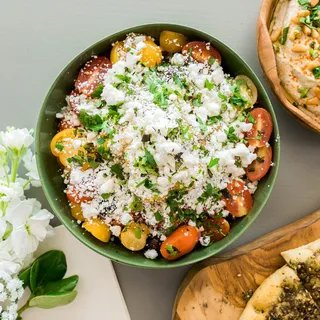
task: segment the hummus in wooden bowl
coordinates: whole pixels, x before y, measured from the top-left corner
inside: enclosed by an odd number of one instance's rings
[[[258,49],[259,57],[261,64],[275,91],[287,109],[315,131],[320,132],[320,4],[319,0],[265,0],[262,6],[259,18],[257,31]]]

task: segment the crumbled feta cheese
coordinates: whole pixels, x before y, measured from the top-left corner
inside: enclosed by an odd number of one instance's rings
[[[156,250],[154,249],[149,249],[144,252],[144,256],[149,259],[153,259],[152,260],[157,258],[158,256],[158,254]]]

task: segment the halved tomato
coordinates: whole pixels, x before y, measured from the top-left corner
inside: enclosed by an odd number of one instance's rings
[[[266,175],[270,168],[272,160],[272,148],[273,147],[269,146],[268,147],[264,146],[265,147],[258,148],[256,152],[257,154],[257,159],[252,162],[248,167],[246,170],[246,174],[249,180],[253,181],[257,181],[264,177]]]
[[[78,107],[80,104],[80,100],[79,95],[74,89],[67,98],[67,101],[71,109],[74,113],[79,114],[80,112],[80,111]]]
[[[270,114],[266,109],[260,108],[255,108],[257,109],[253,109],[250,113],[253,118],[254,118],[255,122],[253,125],[252,129],[248,132],[246,133],[246,137],[250,146],[258,147],[262,147],[266,145],[266,144],[269,140],[273,130],[273,125],[272,118]]]
[[[253,205],[253,202],[252,197],[248,189],[245,188],[245,184],[242,181],[238,180],[233,180],[232,182],[228,184],[227,189],[229,193],[229,197],[225,198],[224,200],[226,204],[226,209],[235,217],[241,217],[247,215],[251,209]]]
[[[187,44],[183,47],[182,52],[183,55],[188,55],[190,51],[191,52],[191,56],[197,61],[201,63],[203,63],[209,60],[212,58],[216,59],[220,64],[222,60],[220,53],[208,43],[199,41],[192,41]]]
[[[92,201],[93,197],[93,192],[85,191],[80,191],[75,185],[71,184],[69,184],[66,190],[66,194],[68,199],[71,203],[75,203],[77,204],[85,202],[89,202]]]
[[[87,95],[85,96],[90,96],[98,86],[102,83],[104,76],[107,72],[112,66],[108,58],[104,57],[95,57],[87,62],[84,66],[80,71],[76,82],[75,87],[78,92]]]
[[[202,236],[209,236],[210,238],[210,242],[213,242],[218,241],[225,237],[229,232],[230,230],[230,226],[229,222],[225,219],[224,218],[212,217],[214,218],[209,218],[203,222],[202,226],[204,227],[204,231],[200,232]]]

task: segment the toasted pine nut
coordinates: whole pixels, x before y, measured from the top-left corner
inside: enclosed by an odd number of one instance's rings
[[[292,47],[292,52],[301,53],[303,53],[307,51],[308,49],[309,48],[305,45],[301,44],[297,44],[293,46]]]
[[[288,38],[292,41],[294,41],[296,39],[296,35],[298,35],[294,32],[293,32],[289,33],[289,34]]]
[[[309,63],[307,68],[311,71],[312,70],[317,67],[320,66],[320,62],[315,60],[316,61],[313,61]]]
[[[311,33],[311,29],[305,25],[303,28],[303,32],[307,35],[310,35]]]
[[[319,37],[319,34],[317,30],[313,29],[312,30],[311,34],[312,38],[314,38],[315,39]]]
[[[300,39],[302,36],[302,32],[301,31],[295,35],[296,39]]]
[[[319,0],[311,0],[310,3],[311,7],[315,7],[319,2]]]
[[[270,38],[272,42],[276,42],[280,36],[282,31],[281,28],[280,29],[274,30],[271,34]]]
[[[320,105],[320,99],[317,97],[313,97],[315,98],[311,98],[306,101],[307,105]]]
[[[314,86],[313,91],[316,97],[320,98],[320,88],[319,87],[315,87]]]
[[[300,17],[296,16],[296,17],[291,18],[291,21],[296,24],[300,24]]]
[[[308,10],[301,10],[298,12],[298,16],[301,17],[305,17],[309,15],[310,15],[310,11]]]

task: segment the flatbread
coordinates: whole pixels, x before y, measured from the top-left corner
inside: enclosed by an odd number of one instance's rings
[[[249,301],[240,318],[240,320],[272,320],[276,319],[289,320],[295,319],[304,320],[320,320],[320,311],[309,293],[304,287],[294,271],[289,266],[285,265],[265,280],[255,292]]]
[[[283,258],[285,259],[288,265],[294,269],[302,283],[307,289],[310,293],[320,309],[320,239],[315,241],[304,246],[299,247],[295,249],[289,250],[282,253]]]

